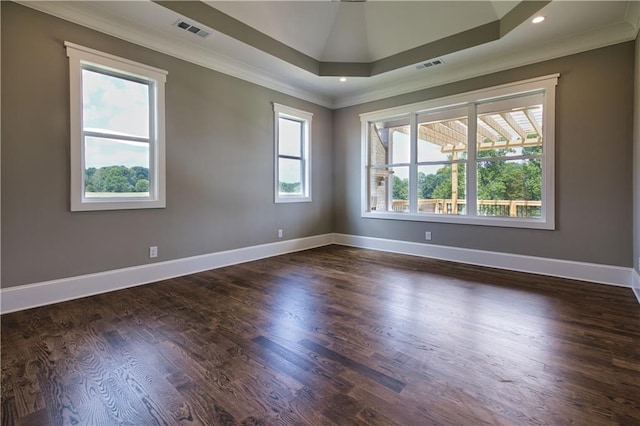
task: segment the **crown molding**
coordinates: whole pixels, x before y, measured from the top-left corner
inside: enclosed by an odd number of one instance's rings
[[[456,82],[493,73],[541,62],[608,46],[634,40],[638,31],[626,22],[621,23],[567,39],[563,42],[554,42],[543,45],[534,50],[516,50],[481,62],[475,61],[468,63],[463,62],[457,63],[455,69],[443,71],[439,75],[429,74],[422,78],[410,79],[398,84],[388,85],[383,85],[380,89],[368,91],[364,93],[338,98],[333,104],[333,108],[337,109],[361,104]]]
[[[503,54],[490,60],[478,61],[460,61],[455,68],[438,74],[428,72],[421,76],[398,79],[400,83],[384,83],[377,88],[350,95],[332,97],[323,95],[288,84],[282,79],[231,57],[215,53],[195,43],[173,38],[147,27],[142,31],[102,17],[80,11],[73,7],[61,2],[34,2],[19,0],[16,3],[150,49],[292,96],[327,108],[336,109],[365,103],[417,91],[548,60],[628,41],[635,40],[639,28],[630,22],[635,20],[637,26],[640,15],[640,6],[631,1],[625,17],[625,21],[584,34],[580,34],[560,42],[551,42],[536,49],[518,50]]]

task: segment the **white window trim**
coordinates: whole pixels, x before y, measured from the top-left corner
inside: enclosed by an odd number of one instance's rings
[[[70,117],[71,211],[119,210],[124,209],[166,208],[165,119],[165,86],[167,71],[108,54],[65,41],[66,52],[69,59],[70,93]],[[149,81],[153,85],[155,109],[155,115],[151,117],[152,125],[149,172],[152,184],[149,197],[112,197],[101,199],[84,197],[84,145],[82,135],[82,68],[83,64],[90,64],[106,70],[112,70],[119,74],[126,74]]]
[[[492,87],[402,106],[361,114],[361,217],[367,218],[478,225],[551,230],[555,229],[555,91],[560,73]],[[369,197],[368,160],[369,156],[368,127],[370,122],[384,119],[386,120],[409,115],[413,118],[418,114],[443,107],[469,107],[474,114],[477,103],[512,95],[523,95],[544,89],[543,120],[543,142],[542,210],[541,218],[508,218],[475,215],[475,205],[476,189],[468,184],[467,189],[468,211],[466,215],[444,215],[440,214],[370,211],[368,205]],[[477,161],[472,160],[475,156],[475,143],[470,142],[467,176],[476,171]],[[470,119],[468,138],[474,138],[476,122]],[[415,122],[412,118],[412,138],[416,137]]]
[[[312,202],[312,197],[311,193],[312,183],[311,163],[312,165],[311,150],[312,120],[313,114],[305,111],[279,104],[273,102],[274,118],[274,203],[281,203]],[[288,118],[304,122],[304,139],[302,148],[303,176],[302,195],[281,195],[279,189],[279,117]]]

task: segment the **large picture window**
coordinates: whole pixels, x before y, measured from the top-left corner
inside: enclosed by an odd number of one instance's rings
[[[558,75],[526,81],[361,115],[363,140],[363,217],[550,229],[554,229],[554,131],[555,90]]]
[[[310,158],[312,114],[307,112],[274,103],[275,131],[275,202],[278,203],[311,201],[311,187]]]
[[[161,70],[103,53],[67,42],[66,46],[70,69],[71,132],[71,211],[152,208],[165,208],[164,152],[164,87],[166,72]]]

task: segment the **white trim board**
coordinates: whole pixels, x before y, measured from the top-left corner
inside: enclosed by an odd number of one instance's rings
[[[139,266],[0,289],[0,313],[4,314],[136,286],[222,267],[333,244],[425,257],[489,267],[554,276],[632,288],[640,303],[640,275],[631,268],[595,264],[460,248],[343,234],[324,234],[316,236],[259,245]]]
[[[625,287],[631,287],[631,268],[537,257],[479,250],[402,241],[343,234],[334,234],[334,243],[342,245],[397,253],[437,259],[481,266],[566,278]]]
[[[0,289],[0,313],[4,314],[93,295],[136,286],[203,271],[318,247],[331,244],[333,240],[332,233],[271,243],[179,259],[85,275],[78,276]]]

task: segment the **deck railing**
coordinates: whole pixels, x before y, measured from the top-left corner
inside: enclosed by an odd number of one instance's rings
[[[478,211],[478,215],[487,216],[520,217],[540,217],[541,213],[541,201],[517,200],[477,200]],[[418,200],[418,213],[424,213],[447,214],[464,214],[466,207],[466,200],[458,200],[454,203],[454,199],[429,199],[427,200]],[[398,212],[409,212],[409,200],[393,200],[392,206],[392,210]],[[454,204],[458,210],[454,213]]]

